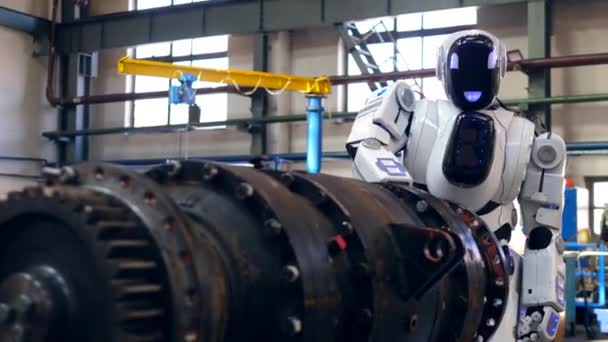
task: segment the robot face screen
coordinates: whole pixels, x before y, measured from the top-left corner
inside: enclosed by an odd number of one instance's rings
[[[447,63],[446,78],[447,91],[453,102],[460,108],[464,110],[477,110],[485,108],[491,104],[498,92],[500,79],[500,67],[498,61],[498,52],[499,47],[494,44],[493,40],[486,36],[480,35],[462,37],[454,42],[449,50]]]
[[[478,185],[487,179],[493,161],[495,134],[493,119],[486,115],[474,112],[466,112],[459,115],[456,119],[456,124],[451,136],[449,145],[444,157],[443,168],[444,176],[453,184],[466,187],[470,187]]]

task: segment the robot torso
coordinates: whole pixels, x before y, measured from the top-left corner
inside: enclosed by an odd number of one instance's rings
[[[402,161],[416,184],[426,186],[431,194],[440,198],[458,203],[474,211],[485,211],[500,205],[510,203],[517,197],[529,163],[534,137],[534,125],[526,119],[515,116],[512,112],[501,109],[495,109],[472,111],[463,111],[448,101],[439,101],[419,100],[416,104]]]

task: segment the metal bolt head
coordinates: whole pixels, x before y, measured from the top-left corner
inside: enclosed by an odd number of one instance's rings
[[[209,164],[205,164],[202,171],[202,177],[203,179],[208,181],[214,178],[219,172],[217,168]]]
[[[265,228],[269,235],[273,236],[277,236],[280,235],[283,229],[283,225],[277,219],[273,218],[266,220],[264,223]]]
[[[301,333],[303,326],[302,327],[302,322],[299,318],[291,316],[287,318],[286,331],[287,335],[292,336],[294,336],[300,333]]]
[[[182,168],[182,165],[180,161],[176,160],[171,160],[167,163],[171,166],[168,172],[169,176],[173,176],[178,175]]]
[[[184,336],[184,341],[187,342],[196,342],[198,337],[197,333],[193,332],[189,333]]]
[[[283,272],[285,278],[288,282],[292,283],[298,280],[300,275],[300,271],[299,270],[296,266],[292,265],[289,265],[284,267]]]
[[[250,184],[246,183],[241,183],[238,187],[237,185],[236,194],[237,198],[241,199],[245,199],[252,196],[254,193],[254,189]]]
[[[343,221],[341,224],[343,233],[342,234],[346,236],[347,236],[351,235],[354,231],[354,229],[351,223],[347,221]]]
[[[361,309],[358,314],[359,322],[362,323],[366,324],[372,321],[373,315],[371,310],[369,309]]]
[[[14,304],[14,308],[16,312],[23,315],[29,313],[32,308],[33,308],[34,304],[34,303],[30,297],[25,295],[20,295],[17,299]]]
[[[429,206],[427,202],[423,200],[416,202],[416,211],[419,213],[423,213],[427,211]]]
[[[418,323],[418,316],[417,314],[412,314],[407,322],[407,326],[406,324],[407,331],[411,333],[415,331],[417,327]]]
[[[12,319],[14,314],[13,309],[9,305],[4,303],[0,303],[0,325],[8,324],[10,323]]]
[[[494,264],[499,265],[501,263],[501,259],[499,255],[498,254],[494,256],[493,261]]]

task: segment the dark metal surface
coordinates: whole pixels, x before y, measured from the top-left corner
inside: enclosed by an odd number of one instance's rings
[[[503,307],[488,308],[484,298],[492,302],[509,294],[507,284],[497,281],[505,274],[504,257],[488,229],[477,217],[421,191],[398,184],[384,186],[323,175],[267,171],[201,162],[173,162],[142,175],[110,165],[89,163],[48,173],[45,186],[12,194],[0,207],[0,336],[21,334],[36,342],[210,341],[238,342],[254,338],[271,342],[331,342],[448,341],[469,342],[479,336],[489,338],[500,321]],[[34,321],[19,312],[32,309],[39,313]],[[40,268],[53,270],[41,277]]]
[[[172,339],[186,341],[193,332],[197,333],[202,305],[209,305],[206,296],[212,296],[214,291],[220,291],[223,286],[211,287],[205,291],[199,287],[203,283],[202,279],[209,279],[207,272],[214,272],[217,265],[212,262],[217,259],[211,251],[195,247],[201,242],[190,229],[191,223],[188,219],[155,183],[135,172],[109,165],[89,163],[71,169],[74,176],[59,180],[69,184],[73,183],[115,199],[131,210],[147,229],[148,233],[162,251],[161,255],[171,291],[173,327]],[[209,260],[208,269],[203,271],[195,267],[190,260],[197,258]]]
[[[50,26],[50,21],[45,19],[17,11],[1,6],[0,7],[0,26],[4,26],[16,30],[27,33],[36,37],[43,37],[49,32]]]
[[[465,6],[460,0],[439,1],[388,0],[378,3],[365,0],[332,0],[328,1],[268,0],[261,1],[245,0],[213,0],[191,4],[133,12],[124,12],[92,17],[84,21],[61,24],[58,33],[58,47],[64,53],[91,51],[150,43],[225,34],[239,34],[288,30],[304,28],[329,26],[336,23],[373,17],[392,16],[402,14]],[[470,6],[494,5],[525,2],[525,0],[468,0],[465,5]]]
[[[45,188],[31,188],[19,193],[11,193],[7,202],[0,204],[0,235],[0,283],[12,288],[11,279],[34,279],[33,285],[41,288],[42,293],[36,295],[22,285],[14,291],[4,292],[0,300],[13,306],[18,299],[27,296],[34,311],[47,308],[46,314],[21,324],[26,341],[89,341],[93,342],[114,341],[126,341],[149,336],[168,336],[171,329],[169,321],[162,321],[157,314],[162,312],[166,315],[172,311],[167,304],[166,282],[162,279],[166,273],[159,269],[158,256],[148,255],[150,244],[145,229],[129,214],[125,207],[105,196],[79,187],[61,186]],[[147,293],[143,298],[139,290],[150,283],[161,285],[156,293]],[[74,182],[74,174],[70,172],[61,175],[59,182]],[[0,333],[11,331],[20,323],[15,321],[12,325],[2,325]],[[38,332],[38,336],[30,340],[28,336]]]
[[[487,340],[495,333],[497,328],[505,313],[509,290],[509,274],[507,270],[507,261],[500,244],[495,235],[479,219],[476,215],[467,210],[453,205],[456,212],[474,234],[476,241],[485,263],[486,269],[486,276],[491,280],[487,282],[486,293],[483,300],[483,315],[478,328],[478,335]]]

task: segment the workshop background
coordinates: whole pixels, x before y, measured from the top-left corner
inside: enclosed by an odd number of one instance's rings
[[[170,105],[165,97],[109,103],[82,105],[73,97],[94,95],[155,92],[167,91],[169,80],[151,77],[118,75],[116,67],[118,60],[127,55],[192,65],[311,76],[361,74],[333,22],[352,20],[363,30],[389,31],[398,44],[390,42],[369,44],[382,72],[427,69],[435,67],[435,50],[447,34],[463,29],[476,28],[487,30],[501,39],[510,50],[519,50],[524,59],[590,55],[588,65],[558,68],[510,71],[503,82],[499,97],[514,104],[525,103],[527,98],[546,99],[527,108],[569,144],[567,175],[577,187],[590,187],[593,210],[586,224],[597,228],[608,196],[601,182],[608,180],[608,41],[608,0],[472,0],[463,2],[474,7],[460,7],[463,1],[410,1],[390,9],[391,17],[382,17],[388,13],[378,1],[352,0],[353,6],[341,6],[345,1],[332,0],[323,14],[315,10],[320,0],[278,1],[261,10],[256,2],[247,1],[225,6],[234,13],[228,18],[206,16],[206,32],[184,12],[175,12],[163,20],[154,21],[144,14],[136,19],[108,16],[105,24],[92,17],[133,10],[185,4],[192,0],[89,0],[87,10],[79,13],[79,5],[87,1],[59,0],[58,18],[76,22],[73,27],[57,33],[62,50],[68,53],[56,66],[52,83],[54,95],[74,102],[54,108],[47,99],[48,53],[48,33],[53,11],[52,0],[0,0],[0,146],[0,193],[4,194],[36,181],[45,165],[61,165],[88,160],[110,161],[138,168],[158,164],[168,159],[210,157],[247,163],[247,156],[272,155],[296,160],[286,167],[305,169],[302,157],[307,145],[306,121],[240,127],[228,123],[187,132],[173,126],[187,123],[187,110]],[[255,94],[252,98],[236,94],[210,94],[197,97],[203,122],[305,114],[307,105],[306,96],[297,92]],[[323,159],[322,172],[349,177],[352,163],[344,157],[344,144],[353,121],[330,116],[357,111],[370,91],[366,83],[334,87],[324,104],[330,119],[324,121],[323,152],[341,157]],[[416,78],[430,99],[444,97],[442,88],[433,77]],[[89,137],[61,134],[83,130],[98,132]],[[264,28],[264,19],[272,32],[260,33]],[[102,134],[106,128],[112,128],[112,134]]]

